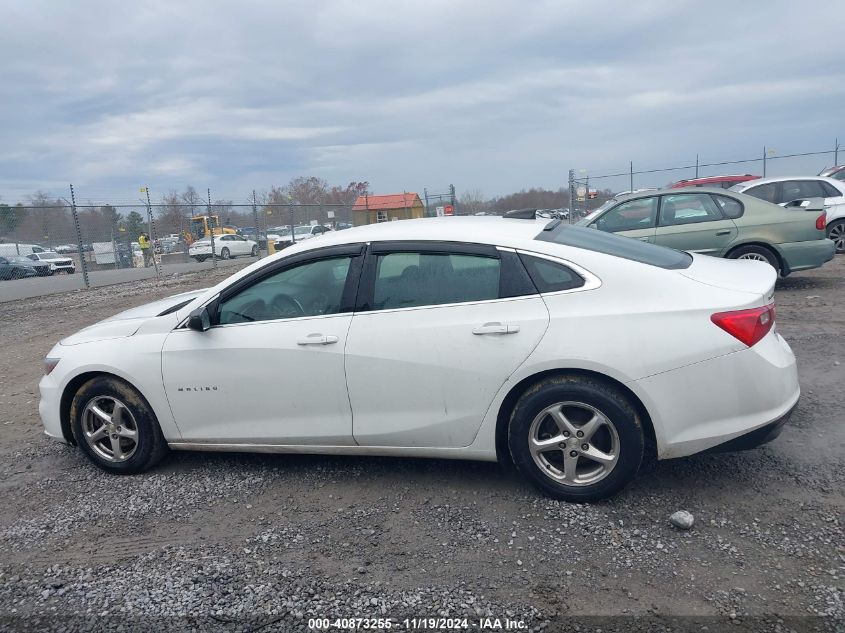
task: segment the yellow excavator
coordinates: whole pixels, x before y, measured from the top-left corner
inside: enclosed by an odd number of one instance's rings
[[[205,238],[214,235],[235,234],[236,230],[232,228],[220,226],[219,217],[215,215],[211,216],[195,216],[190,219],[189,230],[182,232],[186,242],[190,244],[197,240]]]

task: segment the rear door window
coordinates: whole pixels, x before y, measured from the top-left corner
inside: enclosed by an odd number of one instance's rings
[[[378,310],[481,301],[499,298],[499,287],[501,262],[498,258],[464,254],[453,254],[422,252],[398,252],[378,255],[374,288],[373,309]]]

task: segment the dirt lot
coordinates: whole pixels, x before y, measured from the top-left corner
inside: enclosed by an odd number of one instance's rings
[[[139,477],[108,476],[87,463],[78,451],[44,438],[36,409],[40,361],[55,341],[96,320],[151,299],[211,283],[211,272],[0,304],[0,630],[47,626],[176,629],[193,625],[198,630],[289,630],[307,627],[309,617],[461,616],[476,630],[484,617],[518,620],[534,628],[596,630],[843,630],[845,626],[845,467],[844,364],[845,256],[823,268],[778,283],[778,328],[798,355],[803,396],[791,423],[775,443],[744,453],[700,456],[651,465],[618,498],[591,506],[563,504],[542,497],[513,473],[494,464],[416,460],[174,453],[160,468]],[[669,526],[667,516],[681,508],[695,514],[695,527],[686,533]],[[45,616],[39,624],[27,616]]]

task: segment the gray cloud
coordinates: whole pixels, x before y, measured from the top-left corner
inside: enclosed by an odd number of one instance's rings
[[[756,5],[724,2],[358,1],[221,3],[152,1],[131,3],[25,1],[6,3],[1,29],[6,52],[0,68],[0,104],[4,133],[0,196],[11,201],[37,188],[61,188],[73,181],[82,194],[133,197],[139,183],[161,190],[190,183],[236,199],[299,175],[315,174],[336,182],[367,179],[377,191],[421,190],[455,183],[459,189],[480,189],[491,195],[531,186],[560,187],[572,166],[594,173],[626,169],[629,159],[644,168],[706,160],[745,158],[769,144],[782,153],[832,147],[835,135],[845,139],[845,72],[835,52],[841,43],[845,4],[828,2],[772,2]],[[777,164],[774,169],[817,170],[832,157]],[[663,174],[644,184],[662,184],[673,177]]]

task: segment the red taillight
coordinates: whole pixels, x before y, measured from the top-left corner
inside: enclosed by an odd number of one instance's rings
[[[760,341],[773,327],[775,320],[775,307],[773,303],[766,306],[750,309],[718,313],[711,315],[711,321],[722,329],[750,347]]]
[[[815,225],[817,230],[824,230],[826,227],[826,212],[823,212],[817,219]]]

